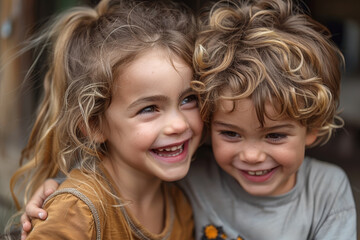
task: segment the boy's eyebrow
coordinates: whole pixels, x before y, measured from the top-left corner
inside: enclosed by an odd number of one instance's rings
[[[292,129],[296,127],[293,124],[289,123],[284,123],[286,124],[282,124],[268,127],[264,127],[263,129],[267,131],[275,130],[278,129],[283,128],[287,128]]]
[[[179,101],[185,96],[190,93],[194,92],[194,90],[190,87],[186,89],[179,95]]]
[[[138,106],[148,102],[163,101],[163,102],[167,100],[168,98],[166,96],[162,95],[155,95],[153,96],[145,97],[138,99],[130,104],[127,109],[130,110],[133,108],[136,108]]]
[[[226,123],[219,121],[214,120],[212,124],[220,126],[231,129],[235,129],[237,131],[241,131],[242,129],[237,126],[232,124]]]
[[[284,123],[286,124],[281,124],[273,126],[261,128],[262,127],[257,128],[260,129],[263,131],[271,131],[283,128],[287,128],[292,129],[296,127],[293,124],[289,123]],[[219,121],[213,121],[213,124],[221,126],[227,128],[231,129],[235,129],[237,131],[242,131],[242,128],[241,128],[237,126],[232,124],[226,123]]]

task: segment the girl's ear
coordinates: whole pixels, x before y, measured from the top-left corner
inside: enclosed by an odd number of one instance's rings
[[[104,143],[106,141],[106,137],[105,136],[101,131],[96,131],[98,132],[93,133],[93,137],[95,142],[98,143]]]
[[[307,133],[305,141],[305,145],[308,146],[312,145],[316,140],[317,138],[318,131],[316,130],[309,130]]]
[[[79,127],[82,134],[87,137],[91,137],[94,142],[97,143],[104,143],[106,140],[106,138],[104,134],[103,133],[100,128],[96,128],[95,126],[91,126],[95,124],[93,123],[89,123],[92,124],[88,127],[87,128],[83,122],[80,125],[79,123]],[[89,133],[90,130],[90,135]]]

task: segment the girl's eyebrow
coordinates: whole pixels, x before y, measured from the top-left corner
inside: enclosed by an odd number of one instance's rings
[[[131,103],[128,107],[127,110],[130,110],[137,107],[137,106],[145,104],[149,102],[156,102],[160,101],[164,102],[168,100],[168,97],[167,97],[163,95],[153,95],[155,96],[151,96],[140,98]]]
[[[131,103],[128,107],[127,110],[130,110],[136,108],[137,106],[145,104],[151,102],[164,102],[168,100],[168,97],[163,95],[153,95],[155,96],[151,96],[140,98]],[[193,89],[189,87],[190,88],[185,89],[179,96],[179,101],[185,96],[190,93],[193,92]]]

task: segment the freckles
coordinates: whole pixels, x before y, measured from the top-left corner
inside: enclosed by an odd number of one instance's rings
[[[146,137],[146,132],[140,131],[136,131],[138,132],[134,132],[136,133],[134,134],[136,139],[137,139],[141,138],[139,139],[144,138]]]

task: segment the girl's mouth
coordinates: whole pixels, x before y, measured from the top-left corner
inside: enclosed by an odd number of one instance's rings
[[[151,149],[150,153],[151,153],[153,157],[162,162],[169,163],[174,163],[181,162],[187,159],[188,159],[188,150],[189,140],[186,141],[181,143],[177,143],[176,145],[171,145],[159,148],[153,149]]]
[[[174,157],[179,155],[183,152],[184,148],[184,143],[182,143],[182,144],[174,146],[163,148],[153,149],[152,151],[158,155],[162,157]]]

